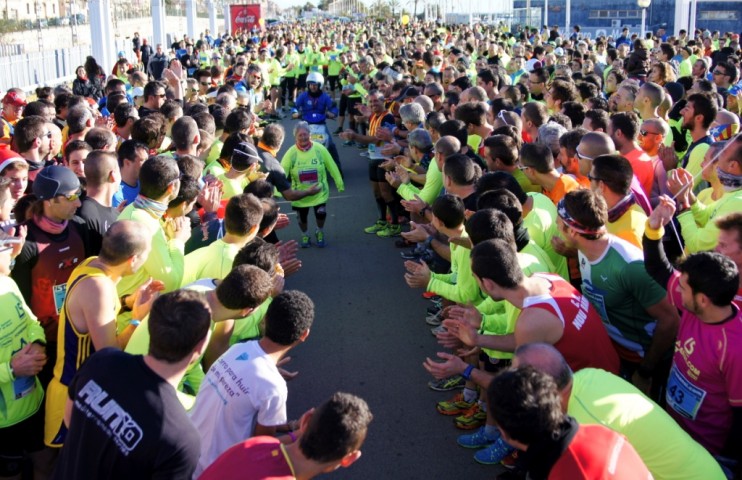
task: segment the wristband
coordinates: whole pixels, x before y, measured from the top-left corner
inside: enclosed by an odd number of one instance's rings
[[[664,235],[664,227],[661,226],[657,229],[653,229],[650,224],[649,219],[647,219],[645,223],[645,236],[651,240],[655,240],[656,241],[662,239]]]
[[[287,433],[290,438],[292,442],[296,442],[297,438],[293,431],[288,431]]]
[[[425,217],[425,212],[428,210],[430,210],[430,207],[427,205],[420,210],[420,215],[424,217]]]
[[[471,378],[471,374],[474,369],[474,366],[472,365],[467,365],[466,369],[464,371],[461,375],[465,380],[469,381]]]
[[[127,306],[127,302],[126,301],[129,296],[130,295],[122,295],[119,300],[120,300],[121,307],[120,312],[128,312],[132,310],[131,308]]]
[[[132,326],[137,327],[141,324],[140,320],[132,319],[131,321],[130,319],[129,325],[134,325]]]
[[[433,236],[431,235],[429,236],[428,236],[424,243],[425,247],[429,249],[431,246],[433,240]]]

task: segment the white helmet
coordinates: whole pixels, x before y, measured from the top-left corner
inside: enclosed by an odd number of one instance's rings
[[[317,83],[320,89],[322,89],[324,83],[324,79],[323,75],[318,72],[313,72],[309,73],[306,79],[307,84],[311,82]]]

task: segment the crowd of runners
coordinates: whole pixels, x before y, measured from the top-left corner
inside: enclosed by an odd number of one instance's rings
[[[347,162],[367,157],[369,186],[369,227],[357,234],[393,238],[405,265],[404,281],[431,301],[424,316],[441,351],[422,365],[433,377],[428,387],[454,395],[432,406],[463,431],[450,442],[472,450],[474,462],[506,466],[512,478],[739,479],[742,456],[742,149],[739,34],[700,30],[672,36],[661,30],[641,38],[625,29],[617,38],[591,38],[554,28],[510,30],[506,27],[370,20],[360,22],[318,21],[274,24],[268,30],[183,39],[171,45],[153,45],[135,33],[132,51],[123,51],[109,74],[90,56],[70,84],[50,84],[31,93],[15,87],[2,93],[0,171],[0,478],[98,478],[307,479],[357,461],[373,415],[363,399],[339,391],[295,422],[287,419],[287,352],[310,337],[315,303],[304,293],[286,288],[301,267],[300,248],[342,246],[325,235],[332,183],[342,193]],[[278,208],[277,196],[291,203],[297,227]]]

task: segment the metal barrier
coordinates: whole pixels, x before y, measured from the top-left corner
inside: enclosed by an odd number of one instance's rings
[[[85,63],[86,57],[92,54],[92,47],[88,45],[78,45],[70,47],[40,52],[32,52],[4,57],[0,57],[0,91],[5,91],[12,87],[18,87],[28,91],[33,91],[37,86],[56,85],[75,79],[75,68]],[[114,42],[117,50],[125,50],[126,39]],[[108,75],[111,72],[104,72]]]

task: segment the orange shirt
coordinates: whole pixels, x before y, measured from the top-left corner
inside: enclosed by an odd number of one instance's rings
[[[632,167],[634,174],[637,178],[645,194],[649,197],[652,192],[652,188],[654,181],[654,167],[650,157],[647,153],[640,149],[635,149],[623,156],[628,160]]]
[[[582,186],[572,177],[566,174],[562,174],[552,190],[548,191],[545,188],[543,191],[544,195],[548,196],[552,201],[556,205],[568,192],[582,188]]]

